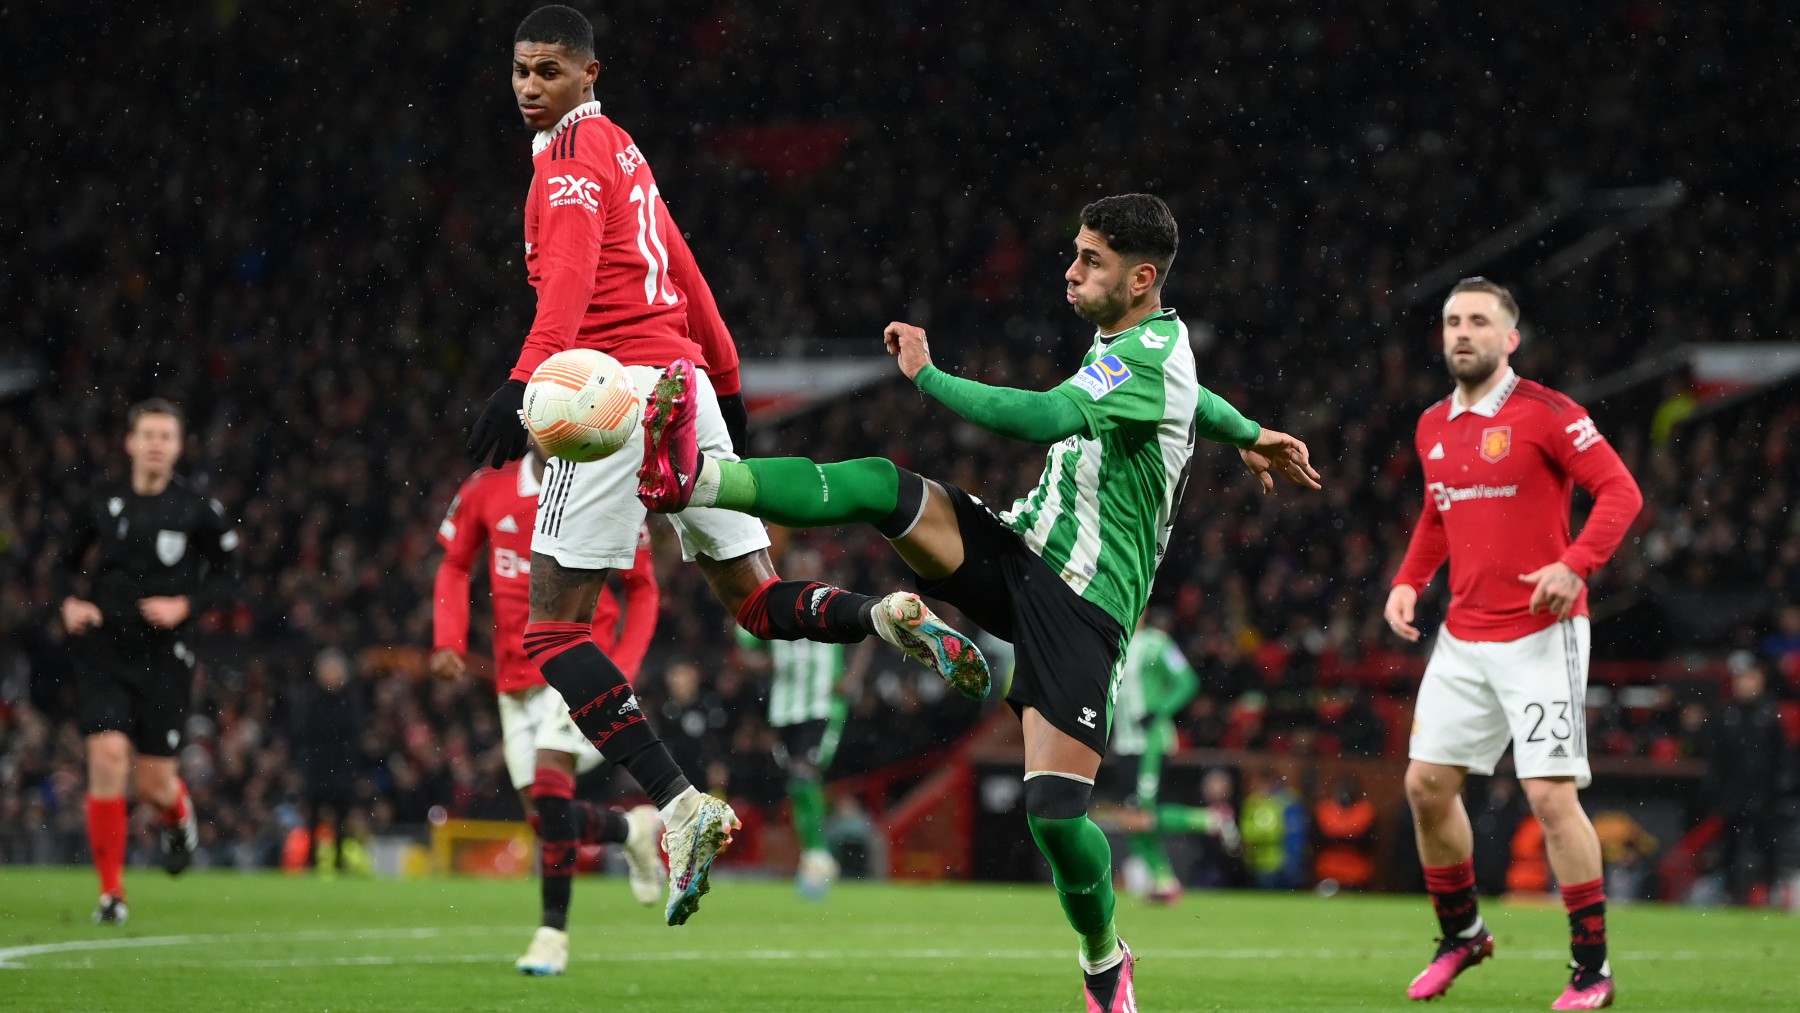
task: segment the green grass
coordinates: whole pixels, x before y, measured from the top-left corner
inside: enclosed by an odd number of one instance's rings
[[[821,905],[801,901],[786,882],[720,880],[689,926],[664,928],[659,910],[632,905],[622,881],[585,878],[576,883],[570,973],[557,979],[526,979],[510,969],[534,927],[535,887],[528,882],[317,880],[211,872],[175,880],[135,869],[130,878],[132,920],[124,929],[92,926],[93,882],[85,870],[0,869],[0,1009],[200,1013],[215,1010],[401,1010],[800,1011],[1080,1011],[1073,938],[1047,887],[845,885]],[[1405,984],[1429,955],[1434,925],[1424,898],[1189,893],[1177,907],[1157,910],[1122,898],[1118,923],[1139,956],[1138,994],[1144,1011],[1401,1009]],[[1800,922],[1781,914],[1639,906],[1615,910],[1611,926],[1622,1008],[1630,1010],[1800,1010]],[[1484,910],[1498,937],[1498,958],[1466,974],[1440,1010],[1545,1010],[1564,979],[1566,925],[1560,908],[1489,903]]]

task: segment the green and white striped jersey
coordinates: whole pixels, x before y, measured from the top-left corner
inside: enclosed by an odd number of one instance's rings
[[[1147,625],[1134,634],[1126,650],[1113,708],[1110,748],[1116,755],[1141,756],[1146,750],[1145,718],[1152,715],[1164,719],[1179,711],[1193,697],[1199,678],[1172,638],[1161,629]],[[1169,753],[1174,751],[1175,740],[1171,735],[1165,739]]]
[[[1154,575],[1167,547],[1174,511],[1186,481],[1194,446],[1200,389],[1187,330],[1172,309],[1167,309],[1114,336],[1097,334],[1079,372],[1054,389],[1072,399],[1087,420],[1086,431],[1051,447],[1039,485],[1001,517],[1072,589],[1107,612],[1130,632],[1147,603]]]
[[[806,641],[762,641],[740,627],[735,631],[740,645],[747,649],[768,651],[771,663],[771,678],[768,696],[768,722],[771,728],[779,728],[830,717],[834,689],[846,669],[844,645]]]

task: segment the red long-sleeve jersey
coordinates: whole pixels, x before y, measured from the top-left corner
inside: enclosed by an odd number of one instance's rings
[[[624,364],[661,367],[684,355],[705,368],[717,393],[727,395],[740,392],[738,353],[688,245],[670,217],[650,168],[630,135],[602,114],[599,102],[588,102],[571,111],[553,130],[538,134],[534,142],[534,174],[524,210],[525,262],[530,282],[537,291],[537,312],[511,377],[524,382],[549,355],[575,346],[600,349]]]
[[[1557,618],[1543,609],[1533,616],[1528,607],[1535,586],[1518,578],[1559,559],[1584,579],[1610,558],[1643,505],[1639,487],[1584,408],[1560,393],[1509,371],[1491,394],[1472,407],[1461,408],[1454,395],[1434,404],[1420,416],[1415,441],[1426,483],[1424,506],[1394,584],[1408,584],[1422,592],[1446,557],[1450,564],[1451,601],[1445,625],[1456,638],[1472,641],[1514,640],[1550,626]],[[1597,500],[1578,538],[1570,539],[1571,486],[1578,483]],[[1588,614],[1587,591],[1583,587],[1574,614]]]
[[[522,462],[512,462],[499,469],[482,468],[465,480],[439,528],[438,541],[446,549],[435,578],[433,648],[467,652],[473,567],[484,545],[489,548],[489,573],[495,627],[493,639],[496,691],[510,692],[545,683],[524,652],[521,639],[529,617],[530,546],[541,483]],[[593,638],[631,680],[636,675],[656,625],[659,598],[646,531],[631,570],[623,574],[626,596],[623,628],[619,622],[619,606],[604,590],[595,614]]]

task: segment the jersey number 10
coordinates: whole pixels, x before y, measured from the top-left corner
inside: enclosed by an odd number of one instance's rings
[[[658,187],[652,184],[647,191],[641,186],[633,186],[629,199],[635,204],[638,228],[637,245],[646,263],[646,274],[644,288],[647,304],[654,304],[659,297],[667,304],[674,305],[679,297],[668,285],[669,257],[660,233],[662,228],[658,215],[660,196]]]

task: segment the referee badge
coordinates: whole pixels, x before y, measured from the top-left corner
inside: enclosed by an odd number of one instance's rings
[[[166,566],[174,566],[184,555],[188,537],[185,532],[169,530],[160,530],[157,535],[155,546],[157,557]]]

